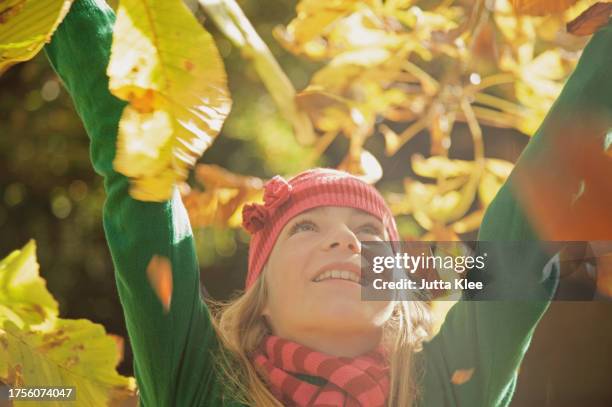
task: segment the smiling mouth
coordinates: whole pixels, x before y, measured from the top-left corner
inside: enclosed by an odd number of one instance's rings
[[[316,282],[320,282],[328,280],[342,280],[349,281],[355,283],[359,285],[363,285],[360,276],[353,272],[344,270],[329,270],[322,273],[316,277],[313,281]]]

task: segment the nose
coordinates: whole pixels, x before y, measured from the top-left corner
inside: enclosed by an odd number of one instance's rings
[[[345,225],[341,225],[340,227],[336,228],[332,231],[330,231],[330,234],[325,243],[324,246],[326,250],[337,249],[349,249],[351,252],[356,254],[361,253],[361,243],[353,231]]]

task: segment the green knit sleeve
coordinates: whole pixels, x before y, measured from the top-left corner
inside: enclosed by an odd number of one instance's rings
[[[438,335],[424,347],[425,372],[422,399],[422,406],[505,406],[509,404],[516,385],[517,371],[530,343],[535,327],[546,310],[555,291],[558,279],[559,266],[555,256],[545,252],[538,243],[538,237],[526,214],[516,187],[516,171],[527,168],[531,171],[553,171],[554,165],[564,166],[551,148],[561,123],[568,120],[577,120],[586,126],[589,115],[595,114],[607,121],[608,128],[612,127],[612,83],[608,72],[612,63],[612,21],[595,34],[585,49],[577,66],[542,124],[519,158],[514,170],[487,210],[479,234],[480,241],[522,241],[524,250],[508,262],[508,266],[493,272],[502,274],[500,280],[516,287],[518,278],[529,278],[544,282],[542,291],[530,301],[461,301],[450,310]],[[452,384],[451,379],[455,371],[474,369],[471,379],[462,384]],[[598,137],[599,135],[586,132],[575,137]],[[574,186],[564,183],[569,189]]]
[[[115,13],[101,0],[77,0],[45,49],[49,59],[71,96],[91,142],[90,155],[96,172],[104,177],[104,185],[107,194],[103,212],[103,225],[115,268],[115,277],[134,357],[134,368],[140,393],[141,406],[175,406],[214,405],[219,387],[214,373],[212,356],[219,345],[211,324],[209,312],[201,298],[199,271],[192,233],[186,211],[176,190],[171,199],[160,203],[141,202],[130,198],[128,179],[114,171],[112,164],[114,158],[118,124],[124,104],[109,93],[106,72],[109,58]],[[165,313],[147,278],[146,268],[153,255],[169,257],[172,266],[173,286],[170,311]]]

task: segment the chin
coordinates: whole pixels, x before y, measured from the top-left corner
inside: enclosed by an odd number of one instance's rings
[[[369,307],[360,300],[356,301],[347,301],[337,298],[322,304],[318,307],[315,318],[322,324],[335,327],[344,326],[353,328],[362,327],[365,329],[370,328],[374,325],[374,321],[378,319],[379,312]]]

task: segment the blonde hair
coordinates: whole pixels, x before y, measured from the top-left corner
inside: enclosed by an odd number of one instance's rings
[[[283,406],[272,394],[249,359],[249,354],[255,350],[263,338],[271,332],[262,314],[268,296],[265,268],[252,287],[244,293],[226,303],[209,301],[213,315],[213,325],[222,346],[216,357],[216,365],[224,380],[228,394],[232,394],[233,399],[247,405],[260,407]],[[391,383],[388,406],[397,406],[408,407],[414,405],[419,395],[419,378],[421,374],[419,365],[415,360],[415,352],[421,351],[423,341],[429,337],[431,330],[430,306],[428,301],[397,301],[392,317],[385,324],[383,332],[383,343],[390,358],[390,375]]]

